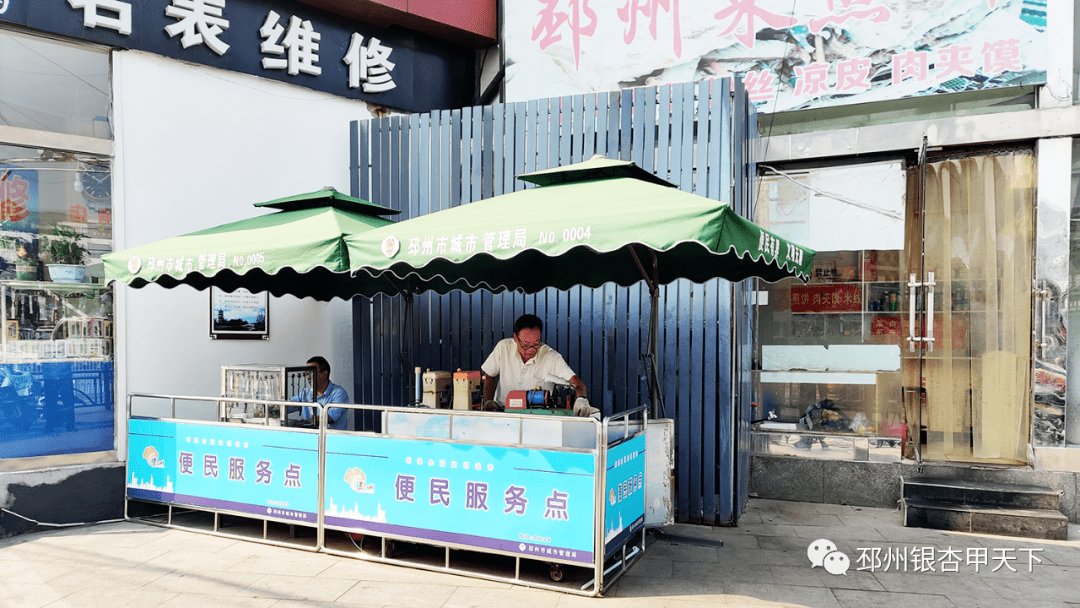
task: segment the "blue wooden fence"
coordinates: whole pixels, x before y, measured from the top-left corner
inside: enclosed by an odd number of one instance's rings
[[[352,195],[402,211],[403,219],[518,190],[527,186],[514,175],[589,159],[595,154],[632,161],[689,192],[730,203],[743,215],[748,215],[753,171],[748,141],[757,131],[740,81],[717,80],[390,117],[352,123]],[[527,311],[543,318],[545,341],[561,353],[588,386],[590,401],[607,415],[649,403],[646,371],[641,356],[647,345],[650,301],[647,288],[641,284],[625,288],[609,285],[595,289],[547,290],[537,294],[420,294],[413,297],[413,324],[404,328],[405,308],[401,296],[354,299],[354,398],[363,403],[406,404],[414,366],[435,370],[477,369],[498,340],[509,336],[514,319]],[[750,357],[749,281],[736,285],[716,279],[701,285],[682,280],[660,288],[659,308],[660,380],[668,417],[675,419],[677,447],[676,463],[676,520],[714,524],[734,522],[745,503],[749,475]],[[377,421],[363,419],[357,423],[370,429]],[[403,356],[403,335],[410,358]]]

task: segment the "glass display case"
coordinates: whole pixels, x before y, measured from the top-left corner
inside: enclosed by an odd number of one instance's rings
[[[292,366],[265,364],[222,365],[221,372],[221,396],[255,400],[280,401],[292,400],[314,385],[314,367],[310,365]],[[288,412],[277,406],[270,406],[268,411],[263,404],[239,401],[223,402],[219,410],[219,418],[224,421],[261,424],[284,425]]]
[[[906,288],[901,281],[901,251],[837,251],[817,253],[810,281],[785,280],[772,284],[760,283],[756,309],[757,338],[754,375],[757,430],[805,434],[792,442],[793,453],[808,452],[816,445],[827,446],[825,442],[809,440],[812,435],[846,435],[882,438],[881,445],[899,444],[904,430],[900,347],[906,348],[907,316]]]
[[[0,408],[0,458],[13,458],[114,450],[113,292],[111,287],[97,284],[69,284],[29,281],[0,281],[3,307],[0,316]]]

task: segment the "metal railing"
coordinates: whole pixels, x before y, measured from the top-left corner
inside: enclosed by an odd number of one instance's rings
[[[598,595],[627,569],[630,563],[644,552],[645,544],[643,525],[639,543],[628,550],[634,536],[623,542],[621,554],[608,559],[604,538],[608,449],[644,433],[647,422],[646,407],[636,408],[601,421],[590,418],[335,403],[328,406],[305,402],[133,393],[127,399],[128,420],[163,420],[210,427],[251,427],[274,432],[318,434],[318,460],[317,509],[314,546],[269,539],[268,522],[280,522],[295,526],[297,522],[269,515],[134,497],[125,494],[125,517],[130,520],[237,539],[375,561],[590,596]],[[522,553],[387,532],[379,533],[326,523],[327,438],[340,435],[407,440],[498,448],[515,448],[591,455],[593,463],[592,566],[593,578],[579,588],[546,584],[521,578]],[[215,419],[177,418],[178,405],[199,404],[216,416],[224,403],[240,402],[263,406],[262,424],[239,424]],[[514,557],[514,578],[451,566],[451,549]],[[353,431],[328,429],[327,407],[376,412],[382,422],[380,431]],[[326,530],[381,537],[378,555],[345,551],[326,546]],[[271,425],[270,406],[293,408],[303,406],[318,408],[318,423],[313,429]],[[411,542],[445,548],[442,567],[394,556],[394,541]],[[224,513],[263,521],[262,539],[221,532],[220,517]],[[172,520],[176,504],[214,514],[212,530],[179,525]],[[128,516],[128,500],[165,504],[168,511],[164,521]],[[550,564],[552,581],[562,580],[562,565],[583,565],[557,556],[525,557]],[[157,411],[165,404],[168,416],[136,415],[132,409],[143,401],[158,402]],[[470,437],[469,430],[477,428],[487,422],[487,436]],[[132,483],[130,448],[126,481]],[[560,428],[560,441],[554,441],[551,429]],[[425,429],[424,435],[409,429]]]

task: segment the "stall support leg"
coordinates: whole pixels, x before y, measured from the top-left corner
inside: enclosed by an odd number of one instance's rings
[[[448,570],[450,567],[450,548],[446,546],[445,553],[445,566]]]
[[[263,520],[263,540],[266,540],[268,537],[268,520]]]
[[[215,512],[214,515],[214,519],[213,530],[215,533],[219,531],[219,518],[220,514]]]
[[[520,580],[520,568],[521,558],[516,556],[515,561],[515,580]]]
[[[167,525],[172,525],[173,506],[170,504],[167,509]]]

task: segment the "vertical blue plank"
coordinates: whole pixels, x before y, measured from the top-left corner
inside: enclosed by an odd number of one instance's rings
[[[715,200],[725,200],[720,195],[720,182],[721,178],[720,153],[724,127],[721,108],[722,100],[721,90],[722,84],[719,80],[710,80],[708,113],[709,117],[709,127],[707,141],[707,166],[708,172],[705,197]]]
[[[703,351],[708,354],[704,359],[702,378],[703,391],[702,400],[702,423],[704,443],[701,452],[703,477],[702,482],[704,524],[717,525],[716,517],[719,510],[716,498],[717,478],[718,474],[716,456],[720,439],[717,423],[719,386],[717,380],[718,371],[723,370],[718,335],[718,297],[719,279],[713,279],[704,284],[704,322]]]
[[[382,297],[380,303],[380,321],[383,325],[381,354],[382,360],[380,382],[381,391],[380,403],[393,403],[393,375],[397,364],[392,332],[395,322],[393,315],[394,299],[390,297]],[[378,204],[391,207],[392,191],[391,185],[392,135],[392,122],[390,118],[379,119],[380,126],[379,141],[379,153],[377,157],[379,165],[378,179],[379,187]]]
[[[467,365],[469,370],[479,366],[479,361],[476,360],[485,349],[483,318],[485,308],[490,306],[490,294],[486,292],[470,294],[470,325],[472,337],[470,345],[466,350],[466,356],[449,370],[454,370],[460,365]],[[490,136],[485,131],[489,122],[488,118],[490,111],[487,109],[475,108],[473,113],[472,156],[472,176],[473,183],[471,201],[482,199],[481,182],[481,170],[486,172],[487,168],[482,168],[483,156],[483,146],[485,139],[490,140]]]
[[[717,382],[719,387],[717,398],[717,447],[716,454],[717,478],[716,491],[719,496],[717,508],[717,519],[721,522],[731,521],[736,479],[735,455],[737,450],[732,421],[736,418],[732,383],[733,331],[733,322],[731,306],[734,286],[731,282],[718,282],[717,296],[718,348]]]
[[[632,107],[633,111],[632,128],[632,150],[631,159],[638,167],[643,167],[645,143],[645,89],[641,88],[632,90]]]
[[[604,355],[603,386],[603,416],[609,416],[614,413],[615,403],[616,374],[615,369],[618,362],[616,355],[616,338],[615,325],[617,317],[616,292],[618,288],[612,284],[603,286],[603,334],[604,346],[603,351]]]
[[[471,173],[471,149],[474,108],[469,107],[453,111],[452,117],[455,121],[453,139],[456,143],[453,149],[458,154],[455,164],[458,172],[454,177],[457,187],[455,191],[460,192],[460,198],[451,206],[457,206],[466,203],[471,191],[469,180]],[[471,295],[455,291],[443,297],[450,299],[454,346],[450,360],[444,362],[443,370],[456,369],[467,356],[472,338],[470,325]]]
[[[546,125],[546,116],[542,108],[533,103],[517,102],[514,107],[515,118],[513,148],[514,146],[515,162],[509,169],[506,193],[523,189],[523,183],[514,177],[519,174],[525,172],[526,161],[525,147],[528,140],[530,146],[538,145],[540,140],[530,133],[530,129],[535,134],[536,124]],[[514,318],[523,314],[525,306],[525,296],[518,294],[514,294],[513,301]],[[535,154],[529,162],[535,163],[537,158]],[[509,331],[504,335],[509,336]]]
[[[678,459],[678,478],[682,480],[679,484],[677,504],[679,515],[684,522],[696,515],[691,512],[691,495],[700,492],[700,478],[694,479],[691,475],[691,463],[700,458],[700,454],[693,451],[695,444],[700,448],[700,443],[695,441],[694,436],[700,431],[693,427],[691,411],[694,406],[690,389],[690,379],[693,375],[691,343],[692,337],[690,299],[691,285],[689,281],[681,279],[676,282],[678,302],[678,328],[679,334],[677,359],[678,363],[678,395],[677,422],[679,429],[678,448],[684,457]]]
[[[526,168],[527,156],[525,152],[526,140],[526,130],[529,123],[527,119],[527,104],[524,102],[518,102],[515,106],[515,132],[513,173],[514,176],[524,173]],[[512,179],[511,184],[513,185],[512,190],[516,191],[523,189],[523,182],[516,179]]]
[[[590,347],[591,353],[591,381],[591,387],[595,392],[590,394],[594,395],[594,401],[593,406],[602,409],[606,416],[611,410],[610,406],[604,409],[606,385],[605,366],[606,346],[604,329],[605,292],[604,287],[591,289],[591,310],[587,318],[590,320],[592,338]]]
[[[661,288],[661,301],[663,305],[663,345],[661,358],[663,363],[661,378],[664,394],[667,416],[675,421],[677,460],[684,463],[688,457],[688,439],[682,429],[679,413],[678,376],[678,285],[673,283]],[[685,509],[686,500],[677,501],[676,513],[680,521],[685,521],[685,513],[679,509]],[[680,493],[686,482],[685,477],[677,477],[676,486]]]
[[[390,155],[391,153],[391,162],[389,163],[390,185],[390,190],[391,194],[390,198],[389,207],[396,210],[401,210],[401,204],[400,189],[402,186],[402,176],[400,159],[401,149],[402,125],[402,116],[395,116],[391,118],[391,128],[390,132],[391,144]]]
[[[746,113],[744,101],[745,93],[741,85],[741,80],[736,79],[734,89],[734,100],[732,111],[734,119],[733,124],[733,171],[735,176],[732,208],[744,217],[748,216],[745,203],[743,183],[747,176],[746,170],[747,166],[747,160],[745,156],[746,126]]]
[[[597,95],[594,93],[590,93],[584,96],[583,127],[583,159],[590,159],[596,152],[596,117]]]
[[[354,194],[358,197],[370,201],[370,134],[371,122],[366,120],[361,122],[359,127],[358,166],[359,190]]]
[[[541,130],[549,129],[545,125],[541,125],[540,118],[539,102],[535,99],[530,99],[527,105],[523,102],[514,106],[525,106],[525,111],[516,110],[518,120],[520,121],[521,129],[514,131],[516,146],[527,146],[524,158],[525,173],[530,173],[537,170],[537,158],[543,153],[545,157],[547,152],[540,152],[540,146],[546,145],[546,137],[540,137]],[[513,182],[513,175],[505,191],[512,192],[516,189]]]
[[[450,110],[442,110],[440,114],[439,128],[440,132],[440,148],[438,173],[439,179],[439,197],[437,201],[437,206],[433,206],[432,211],[445,209],[450,207],[452,183],[452,172],[451,168],[455,158],[451,153],[451,148],[458,142],[452,141],[452,123],[453,115]]]
[[[668,154],[669,172],[669,180],[677,185],[680,189],[685,190],[686,184],[682,183],[682,152],[684,143],[682,126],[684,114],[687,110],[683,102],[680,85],[674,85],[670,87],[672,94],[670,124],[671,137],[670,142],[670,150]]]
[[[542,170],[551,166],[551,162],[548,149],[551,144],[551,130],[558,130],[558,125],[552,117],[551,99],[540,99],[540,104],[537,115],[537,171]]]
[[[708,188],[708,158],[709,148],[708,143],[710,131],[709,126],[709,106],[711,81],[703,81],[697,85],[697,106],[696,143],[695,149],[696,155],[696,164],[694,192],[703,197],[707,196]]]
[[[596,97],[596,114],[595,127],[596,131],[595,140],[595,153],[603,156],[610,157],[607,144],[609,100],[610,96],[606,93],[599,93]]]
[[[643,287],[643,283],[640,282],[626,289],[629,303],[628,314],[626,319],[627,333],[626,355],[627,359],[627,394],[625,408],[630,409],[643,404],[642,389],[647,386],[644,382],[644,378],[640,355],[647,340],[648,317],[641,318],[642,311],[647,301],[647,289]],[[647,388],[644,394],[647,396]]]
[[[493,139],[491,143],[491,152],[492,196],[504,193],[503,171],[504,159],[507,155],[505,144],[507,131],[506,114],[506,104],[497,104],[492,107],[493,117],[492,125]]]
[[[357,403],[365,404],[371,403],[370,390],[371,386],[370,377],[370,360],[371,336],[369,332],[369,299],[362,297],[356,297],[351,302],[354,335],[353,348],[353,363],[354,385],[352,394]]]
[[[494,191],[493,187],[494,165],[493,157],[494,153],[494,109],[490,106],[483,108],[483,122],[484,136],[482,144],[482,157],[481,161],[483,173],[483,186],[481,192],[480,198],[487,198],[493,196]]]
[[[580,376],[581,372],[581,314],[580,301],[581,287],[572,287],[566,294],[566,307],[565,316],[567,320],[567,331],[566,350],[562,352],[570,368]]]
[[[573,125],[575,121],[575,114],[573,102],[575,97],[569,96],[565,96],[560,99],[561,116],[560,123],[560,133],[558,165],[566,165],[572,162],[571,144],[577,133],[573,130]]]
[[[360,403],[372,403],[373,383],[372,357],[373,337],[370,331],[370,298],[359,297],[352,300],[352,314],[354,330],[353,362],[354,372],[353,396]],[[353,176],[356,182],[351,185],[351,196],[367,199],[370,181],[368,172],[370,121],[353,122],[356,127],[350,143],[355,146],[356,161]],[[362,430],[367,428],[365,418],[361,415],[356,425]]]
[[[605,287],[614,293],[615,307],[611,328],[614,335],[615,351],[612,382],[613,390],[613,412],[624,411],[629,408],[628,395],[630,383],[627,375],[630,353],[627,348],[629,333],[638,329],[629,327],[627,321],[630,307],[635,305],[629,300],[629,289],[622,287],[618,287],[613,284],[609,284]]]
[[[606,132],[607,138],[606,148],[608,157],[614,159],[620,158],[621,151],[618,149],[619,141],[618,137],[621,118],[621,93],[618,91],[608,92],[608,101],[607,128]]]
[[[383,144],[383,121],[377,119],[371,121],[370,176],[371,200],[374,201],[382,196],[382,170],[381,159]]]
[[[657,121],[657,97],[658,93],[656,87],[648,87],[643,90],[644,122],[644,129],[642,166],[651,173],[657,173],[656,161],[658,140],[656,131]]]
[[[459,185],[452,181],[456,157],[452,155],[452,149],[460,144],[452,139],[455,122],[460,122],[460,112],[455,113],[449,110],[442,110],[440,122],[442,152],[440,156],[440,196],[438,203],[438,210],[450,208],[454,190]],[[456,338],[453,313],[450,299],[446,296],[433,297],[433,302],[438,304],[438,318],[433,337],[439,340],[437,349],[438,357],[436,365],[433,369],[445,370],[453,359],[453,350]]]
[[[462,201],[463,192],[462,188],[463,184],[462,177],[468,178],[468,174],[462,174],[462,138],[463,116],[467,114],[471,118],[471,107],[460,110],[456,109],[451,111],[450,158],[450,194],[449,207],[458,207]]]
[[[656,153],[656,175],[665,180],[671,180],[669,169],[671,124],[674,120],[674,114],[671,107],[671,92],[672,88],[669,84],[659,88],[658,116],[657,120],[658,132],[658,139]]]
[[[676,443],[678,468],[677,479],[676,517],[678,521],[689,521],[689,499],[692,481],[689,476],[689,464],[691,459],[697,457],[691,453],[689,406],[689,395],[684,386],[685,376],[691,369],[683,362],[689,337],[686,332],[688,322],[684,309],[687,303],[681,280],[668,286],[668,323],[666,339],[671,346],[665,372],[671,379],[673,400],[672,404],[677,432]],[[664,86],[661,101],[661,117],[665,107],[669,107],[668,125],[661,126],[662,140],[664,131],[670,131],[670,144],[659,151],[667,169],[667,173],[661,176],[678,184],[682,159],[681,150],[683,145],[681,125],[684,109],[678,86]]]
[[[572,113],[573,111],[573,132],[574,136],[573,143],[573,147],[570,162],[575,163],[580,162],[588,157],[583,157],[584,145],[583,127],[584,123],[584,95],[573,96]]]
[[[485,178],[489,165],[485,167],[484,160],[484,139],[491,140],[490,128],[491,108],[473,108],[473,115],[472,152],[470,161],[471,179],[471,190],[468,201],[469,203],[483,199],[485,187],[489,193],[491,189]]]
[[[560,142],[560,138],[563,132],[566,128],[567,116],[563,114],[562,101],[560,98],[552,98],[548,100],[549,102],[549,116],[551,123],[548,133],[548,157],[545,162],[548,168],[559,166]]]
[[[580,321],[578,328],[579,364],[574,368],[587,387],[589,399],[595,399],[596,394],[597,380],[592,373],[593,341],[593,332],[594,324],[592,309],[593,289],[581,288],[578,294],[579,317]]]
[[[703,331],[704,321],[704,287],[699,284],[690,284],[690,323],[680,325],[690,328],[689,352],[685,359],[692,367],[680,368],[680,372],[686,375],[685,382],[689,385],[690,441],[690,473],[689,477],[690,499],[690,516],[692,520],[700,522],[703,516],[702,494],[703,460],[703,435],[709,434],[711,443],[711,429],[703,427],[703,407],[704,401],[703,388],[704,368],[717,365],[715,358],[705,351]],[[712,471],[708,471],[709,476],[713,475]]]
[[[598,330],[593,311],[593,301],[595,290],[587,288],[574,288],[571,292],[571,324],[569,329],[572,341],[578,351],[576,363],[571,365],[586,385],[590,399],[600,403],[599,395],[600,379],[593,371],[593,356],[600,351],[594,349],[594,335]],[[583,146],[582,158],[587,159],[598,153],[597,140],[597,129],[603,129],[605,122],[598,122],[597,117],[598,95],[590,92],[583,99]]]
[[[565,96],[560,99],[559,105],[560,111],[558,157],[553,161],[555,166],[569,165],[572,161],[572,145],[574,138],[579,136],[579,132],[582,122],[580,111],[575,108],[575,97]],[[556,350],[565,356],[568,346],[567,336],[568,322],[566,311],[568,304],[568,293],[554,289],[547,289],[548,312],[552,319],[553,339]]]
[[[359,197],[360,183],[360,178],[359,173],[360,169],[359,144],[359,136],[360,122],[356,120],[350,121],[349,148],[350,195],[354,197]]]
[[[632,131],[633,109],[633,91],[626,89],[621,91],[619,130],[619,158],[622,160],[631,160],[633,151],[631,135]]]
[[[393,135],[392,124],[392,119],[388,117],[380,120],[381,125],[380,138],[380,152],[378,157],[380,165],[379,182],[380,191],[378,204],[389,207],[392,205],[392,195],[391,174],[393,173],[391,165],[392,153],[392,139]]]
[[[723,128],[718,144],[720,149],[720,159],[718,167],[720,174],[720,181],[717,199],[728,203],[735,209],[734,195],[732,185],[732,178],[734,173],[733,156],[733,148],[739,144],[734,139],[733,127],[728,79],[724,79],[721,84],[722,89],[717,112],[719,121]]]
[[[514,172],[515,160],[516,156],[517,128],[516,104],[506,104],[505,109],[504,120],[505,140],[502,149],[505,155],[503,163],[503,188],[502,193],[508,193],[513,191]],[[521,142],[523,146],[525,142]]]
[[[683,144],[681,150],[681,170],[680,185],[681,189],[687,192],[693,192],[693,181],[694,119],[694,83],[684,83],[678,86],[681,90],[681,95],[683,107],[682,134]]]
[[[643,404],[642,397],[642,356],[643,330],[649,326],[648,317],[645,317],[644,325],[642,318],[642,295],[648,291],[642,287],[643,283],[639,282],[625,289],[627,301],[629,305],[626,310],[626,397],[625,408],[630,409]]]

